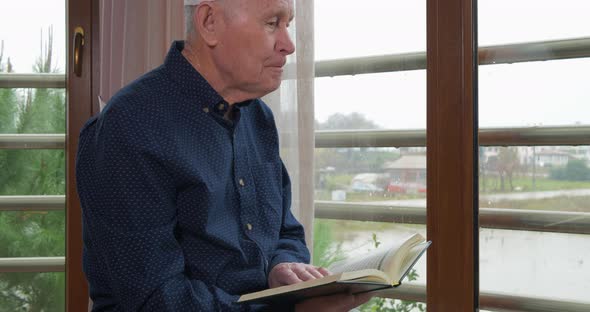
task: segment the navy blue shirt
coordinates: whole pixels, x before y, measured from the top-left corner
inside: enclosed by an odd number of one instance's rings
[[[291,194],[289,177],[279,155],[278,135],[272,112],[259,98],[229,106],[182,55],[183,42],[174,42],[163,65],[141,77],[117,93],[99,115],[89,120],[81,132],[76,165],[77,185],[83,212],[84,266],[95,311],[247,311],[265,307],[246,306],[235,303],[239,295],[267,288],[268,271],[280,262],[309,262],[309,253],[305,244],[303,228],[290,211]],[[233,109],[232,121],[222,118],[228,109]]]

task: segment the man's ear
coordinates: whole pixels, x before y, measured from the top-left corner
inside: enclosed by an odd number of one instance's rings
[[[218,45],[218,39],[220,23],[222,23],[222,13],[219,7],[215,5],[215,3],[205,2],[199,5],[193,16],[195,26],[197,31],[200,35],[202,39],[207,45],[212,47]]]

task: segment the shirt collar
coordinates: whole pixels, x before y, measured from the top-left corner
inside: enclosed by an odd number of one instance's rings
[[[164,64],[164,70],[173,81],[190,100],[195,102],[206,112],[215,112],[224,114],[230,106],[212,87],[207,81],[190,63],[181,53],[185,45],[184,41],[174,41],[167,54]],[[252,100],[236,103],[235,106],[239,108],[251,104]]]

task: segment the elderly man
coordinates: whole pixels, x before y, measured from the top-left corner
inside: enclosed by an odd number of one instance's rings
[[[84,239],[84,266],[95,311],[251,311],[259,310],[345,311],[367,300],[369,296],[337,295],[307,300],[292,307],[241,305],[235,302],[241,294],[317,278],[329,274],[325,269],[311,266],[302,227],[290,212],[290,180],[279,155],[277,131],[271,110],[258,98],[279,87],[285,58],[295,50],[287,29],[293,17],[293,0],[223,0],[209,1],[187,0],[187,41],[173,43],[163,65],[138,79],[118,92],[99,115],[90,120],[81,132],[77,163],[78,189],[83,209]]]

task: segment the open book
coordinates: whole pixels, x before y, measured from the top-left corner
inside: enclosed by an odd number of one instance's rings
[[[432,242],[426,242],[423,236],[417,233],[391,246],[379,248],[363,256],[334,263],[328,270],[333,274],[321,278],[290,285],[273,288],[243,295],[239,298],[238,302],[283,302],[287,301],[296,302],[312,297],[328,295],[339,293],[350,293],[354,294],[397,287]]]

